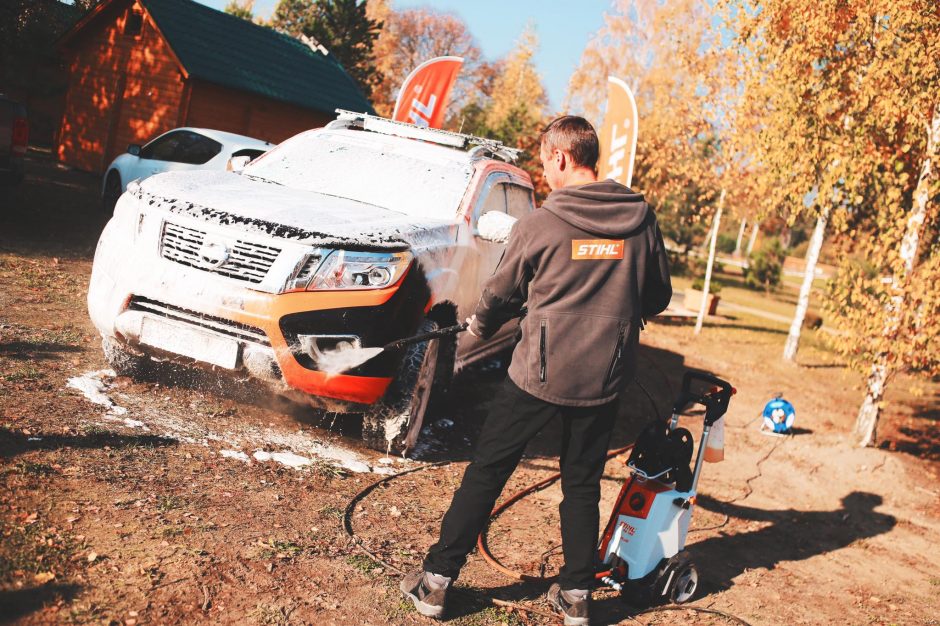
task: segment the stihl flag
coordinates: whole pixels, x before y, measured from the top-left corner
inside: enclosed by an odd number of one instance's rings
[[[405,79],[397,99],[393,115],[393,120],[411,123],[423,127],[440,128],[443,124],[447,101],[463,62],[463,57],[445,56],[432,59],[421,64]]]
[[[600,152],[598,165],[599,179],[609,178],[628,187],[631,186],[637,139],[637,110],[634,96],[625,82],[609,75],[607,108],[603,125],[600,135]]]

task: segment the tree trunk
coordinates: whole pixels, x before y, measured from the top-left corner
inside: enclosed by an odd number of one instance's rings
[[[940,138],[940,107],[935,107],[927,129],[928,139],[925,157],[913,196],[913,206],[907,222],[905,234],[901,244],[900,257],[904,264],[904,276],[892,276],[892,285],[895,292],[889,305],[890,309],[884,331],[884,336],[891,336],[896,332],[899,321],[899,312],[906,304],[906,277],[913,269],[916,263],[920,237],[926,218],[933,163],[933,159],[936,155]],[[878,355],[868,378],[866,397],[858,413],[855,428],[856,443],[860,446],[870,446],[876,443],[876,434],[881,402],[890,372],[888,365],[893,360],[890,352],[886,351]]]
[[[754,225],[753,225],[748,244],[746,250],[746,256],[750,256],[753,250],[755,243],[759,230],[759,225],[756,221]]]
[[[713,266],[716,250],[716,246],[725,196],[725,190],[722,189],[720,195],[718,206],[715,216],[709,249],[709,254],[707,263],[706,272],[703,288],[703,294],[694,332],[697,336],[701,332],[704,319],[707,308],[710,283]]]
[[[827,205],[819,215],[817,221],[805,259],[805,271],[796,309],[785,346],[783,356],[784,360],[793,361],[798,350],[800,337],[803,323],[809,302],[818,259],[825,236],[825,231],[830,213],[832,208]]]
[[[742,219],[738,234],[734,251],[733,255],[738,258],[741,254],[742,244],[743,237],[746,230],[747,219]]]
[[[873,446],[876,442],[877,427],[882,399],[887,378],[888,370],[886,364],[882,362],[874,365],[868,378],[866,396],[858,413],[854,429],[855,443],[861,447]]]

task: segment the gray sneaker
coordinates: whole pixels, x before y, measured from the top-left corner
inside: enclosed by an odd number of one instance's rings
[[[590,622],[590,616],[589,618],[591,597],[590,592],[588,592],[579,599],[570,600],[562,590],[559,584],[552,584],[547,594],[547,598],[550,604],[559,612],[564,616],[564,626],[589,626]]]
[[[442,618],[445,610],[446,602],[446,595],[450,580],[444,577],[433,577],[445,581],[443,584],[435,584],[424,571],[417,571],[405,575],[399,585],[402,593],[412,601],[417,611],[422,615],[438,619]]]

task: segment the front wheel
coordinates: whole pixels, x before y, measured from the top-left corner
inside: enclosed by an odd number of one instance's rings
[[[146,379],[148,374],[152,371],[153,363],[149,357],[133,353],[112,338],[102,337],[102,346],[105,358],[117,376],[126,376],[138,380]]]
[[[434,383],[438,367],[440,340],[435,339],[408,346],[404,353],[398,377],[392,382],[384,397],[363,416],[363,440],[368,446],[387,453],[404,453],[414,448],[420,434],[434,391]],[[421,334],[438,330],[438,325],[434,320],[425,319],[417,332]]]
[[[113,170],[108,173],[106,180],[104,189],[101,200],[102,211],[108,214],[113,214],[115,206],[122,193],[122,183],[120,175],[117,171]]]

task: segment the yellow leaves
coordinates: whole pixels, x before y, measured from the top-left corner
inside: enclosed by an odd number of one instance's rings
[[[519,115],[520,111],[524,111],[526,116],[535,124],[541,120],[547,100],[544,89],[531,59],[539,45],[535,31],[529,26],[522,34],[515,48],[506,59],[503,70],[497,77],[494,84],[491,101],[487,115],[487,126],[496,129],[504,125],[512,115]]]
[[[56,577],[55,573],[51,572],[41,572],[33,575],[33,580],[35,583],[40,585],[45,584],[55,579]]]

